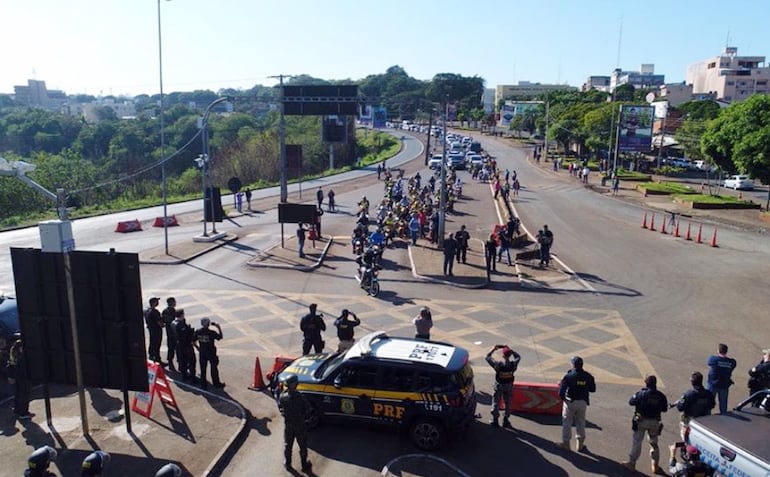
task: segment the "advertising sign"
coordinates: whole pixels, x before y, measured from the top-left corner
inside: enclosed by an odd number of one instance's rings
[[[654,108],[646,105],[642,106],[628,105],[621,106],[620,119],[620,130],[618,140],[618,150],[621,152],[647,152],[651,150],[653,118]]]
[[[384,107],[378,106],[380,107],[372,107],[372,126],[375,128],[385,128],[387,119],[387,109]]]
[[[513,104],[506,103],[502,105],[500,112],[500,126],[509,126],[511,122],[515,115],[515,108]]]

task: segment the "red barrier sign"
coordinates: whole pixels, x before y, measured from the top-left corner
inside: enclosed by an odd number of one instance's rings
[[[149,418],[151,412],[155,394],[157,394],[163,403],[171,405],[176,408],[177,406],[176,402],[163,369],[159,364],[148,360],[147,363],[149,390],[148,392],[137,392],[134,397],[132,405],[132,411]]]
[[[562,400],[558,394],[559,384],[517,382],[516,382],[514,384],[513,399],[511,404],[513,412],[543,414],[553,414],[557,415],[561,414],[562,408]],[[499,403],[500,409],[504,409],[504,404],[502,400]]]
[[[170,227],[179,225],[175,215],[170,216],[166,216],[165,220],[166,226]],[[156,217],[153,224],[153,227],[164,227],[164,217]]]
[[[134,220],[132,221],[118,222],[115,232],[125,233],[137,231],[141,231],[142,229],[141,222],[138,220]]]

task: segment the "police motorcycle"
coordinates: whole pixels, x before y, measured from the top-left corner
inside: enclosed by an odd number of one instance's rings
[[[374,247],[369,247],[365,252],[356,259],[356,263],[358,264],[356,278],[359,283],[360,288],[364,289],[369,296],[377,297],[380,292],[380,287],[378,277],[378,273],[382,268],[377,262],[377,252]]]

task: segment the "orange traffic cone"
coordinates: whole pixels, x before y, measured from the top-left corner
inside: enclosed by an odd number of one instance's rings
[[[692,240],[691,235],[691,224],[689,221],[688,224],[687,231],[685,236],[685,240],[690,241]]]
[[[255,357],[255,363],[253,380],[253,384],[247,389],[258,391],[260,391],[266,388],[262,375],[261,367],[259,357]]]
[[[711,242],[711,247],[718,247],[717,242],[717,227],[715,226]]]
[[[667,234],[666,229],[666,222],[665,217],[662,223],[661,228],[660,234]]]
[[[653,211],[651,218],[651,221],[649,230],[654,231],[656,230],[655,227],[654,223],[655,215]]]
[[[674,237],[678,238],[680,237],[680,233],[679,228],[680,221],[676,221],[675,225],[674,236]]]
[[[699,224],[698,232],[696,240],[696,243],[701,244],[702,242],[702,224]]]
[[[647,212],[645,211],[643,219],[643,223],[642,228],[647,229]]]

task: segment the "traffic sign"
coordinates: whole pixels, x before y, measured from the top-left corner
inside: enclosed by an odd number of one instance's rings
[[[553,414],[557,415],[561,414],[562,408],[562,400],[558,394],[559,384],[515,382],[511,406],[513,412],[543,414]],[[500,409],[504,409],[504,403],[501,399],[498,404]]]
[[[233,193],[237,192],[242,188],[242,184],[241,180],[237,177],[233,177],[228,180],[227,186],[228,184],[228,189]]]

